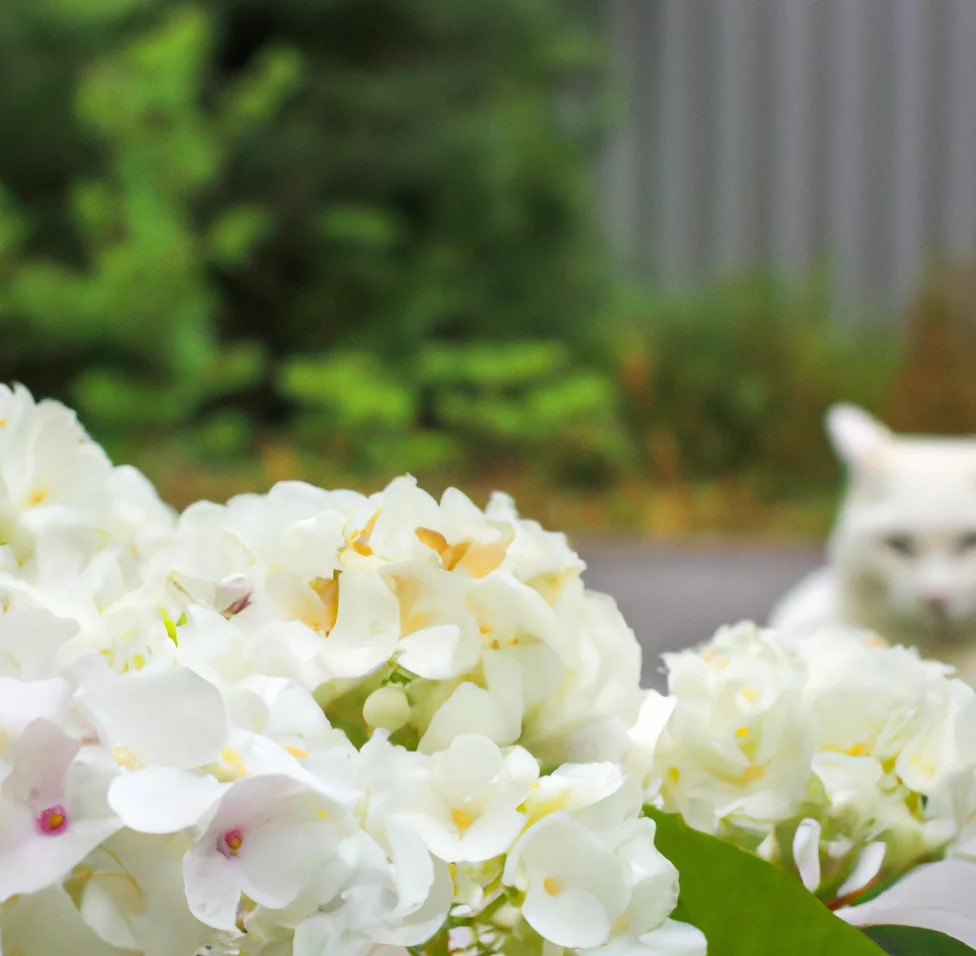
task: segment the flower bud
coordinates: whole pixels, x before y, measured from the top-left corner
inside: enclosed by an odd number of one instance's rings
[[[411,708],[408,698],[402,689],[391,685],[387,685],[376,690],[366,699],[363,708],[363,716],[365,720],[371,727],[385,729],[393,732],[404,726],[409,721]]]

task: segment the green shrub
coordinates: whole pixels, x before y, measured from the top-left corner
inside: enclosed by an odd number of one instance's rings
[[[713,286],[695,294],[676,296],[637,296],[618,306],[607,322],[617,343],[616,357],[629,426],[649,470],[662,481],[684,482],[735,474],[762,482],[765,492],[779,494],[823,485],[836,477],[836,465],[821,430],[824,412],[832,402],[851,401],[882,412],[890,392],[897,355],[895,340],[862,330],[856,324],[840,323],[816,289],[790,289],[765,280],[750,279]]]
[[[254,387],[263,377],[264,351],[259,342],[221,343],[216,326],[221,303],[210,271],[219,264],[246,264],[270,227],[268,212],[259,206],[237,204],[203,217],[199,202],[220,178],[234,144],[256,124],[266,122],[293,88],[300,70],[294,53],[286,50],[269,51],[236,83],[223,89],[218,103],[206,110],[201,97],[213,44],[213,26],[204,10],[178,7],[151,30],[82,71],[77,90],[77,114],[99,148],[99,169],[70,183],[68,198],[70,221],[78,247],[77,264],[49,256],[12,253],[2,297],[7,314],[25,331],[31,362],[48,361],[70,378],[69,394],[93,429],[112,445],[185,431],[184,441],[231,454],[248,441],[247,417],[215,407],[220,398]]]
[[[305,444],[320,442],[370,472],[390,476],[400,471],[460,467],[486,473],[526,461],[555,479],[598,482],[626,463],[631,448],[619,420],[616,389],[610,375],[581,367],[565,344],[551,341],[509,343],[475,342],[451,346],[431,344],[399,361],[383,361],[374,353],[344,351],[325,356],[292,360],[283,367],[279,380],[280,392],[297,405],[296,431]]]
[[[564,0],[485,0],[476,4],[390,0],[8,0],[0,10],[0,329],[9,345],[0,354],[0,376],[73,401],[109,449],[128,456],[176,435],[181,454],[235,456],[252,450],[256,429],[276,428],[300,411],[292,433],[311,444],[331,435],[365,468],[384,462],[457,461],[462,445],[478,435],[510,436],[526,418],[481,381],[472,391],[425,382],[426,350],[478,342],[503,360],[537,338],[577,341],[603,287],[585,150],[593,125],[582,99],[568,112],[567,84],[598,73],[598,47]],[[606,399],[607,382],[562,371],[530,394],[542,426],[518,444],[540,454],[551,425]],[[355,379],[363,396],[328,396]]]

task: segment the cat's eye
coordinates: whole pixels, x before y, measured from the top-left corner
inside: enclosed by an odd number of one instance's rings
[[[884,540],[885,545],[892,551],[904,557],[912,557],[915,553],[915,543],[909,535],[901,534],[893,534],[886,537]]]
[[[960,553],[967,553],[976,550],[976,530],[963,535],[958,539],[957,548]]]

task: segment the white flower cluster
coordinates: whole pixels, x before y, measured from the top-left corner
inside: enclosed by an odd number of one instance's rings
[[[849,897],[873,881],[903,872],[919,862],[942,854],[976,812],[972,794],[976,755],[976,693],[941,664],[921,660],[914,650],[890,646],[870,633],[834,629],[798,640],[778,632],[743,624],[720,630],[710,643],[696,650],[666,655],[670,697],[650,693],[633,736],[638,744],[630,758],[657,806],[680,814],[692,827],[718,836],[798,873],[805,884],[827,902]]]
[[[4,953],[284,956],[387,954],[428,951],[480,953],[702,954],[701,933],[668,917],[677,901],[677,873],[654,848],[654,823],[641,817],[642,786],[623,772],[641,702],[639,647],[610,599],[584,590],[581,563],[562,538],[518,518],[509,499],[497,496],[483,512],[453,489],[437,502],[404,478],[372,497],[289,483],[221,505],[199,503],[176,517],[137,471],[114,467],[62,405],[34,401],[26,390],[0,388],[0,944]]]

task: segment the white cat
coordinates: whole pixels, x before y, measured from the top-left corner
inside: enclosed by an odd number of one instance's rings
[[[770,617],[770,624],[803,632],[821,626],[842,624],[870,629],[893,643],[918,646],[923,656],[941,659],[956,666],[960,676],[976,684],[976,440],[897,436],[859,408],[842,404],[829,410],[826,427],[835,449],[849,470],[848,490],[828,546],[829,566],[811,575],[781,600]]]

